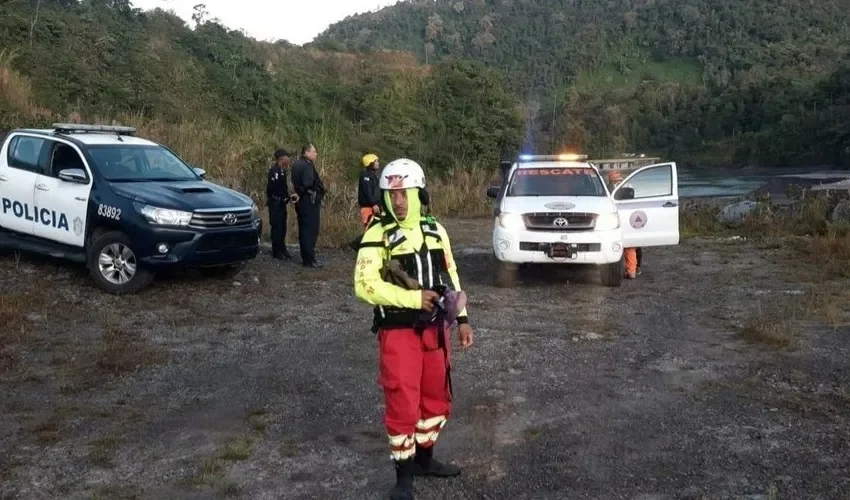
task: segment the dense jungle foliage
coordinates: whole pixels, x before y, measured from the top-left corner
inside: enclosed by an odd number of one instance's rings
[[[847,49],[850,38],[850,10],[843,0],[407,0],[374,13],[352,16],[336,24],[316,39],[314,46],[332,50],[376,51],[387,48],[411,51],[427,63],[474,58],[502,71],[511,90],[525,102],[530,126],[527,137],[537,148],[550,149],[570,145],[594,154],[615,154],[628,149],[648,150],[699,163],[800,164],[850,164],[850,60]]]
[[[258,42],[209,19],[201,3],[192,27],[170,13],[135,9],[130,0],[0,0],[0,128],[47,123],[57,118],[106,119],[144,123],[166,143],[178,133],[205,142],[191,144],[206,163],[213,151],[221,165],[238,163],[241,177],[258,175],[276,144],[296,148],[307,140],[321,143],[323,162],[348,178],[356,174],[359,155],[374,150],[384,158],[412,156],[438,171],[493,167],[498,158],[522,149],[547,152],[569,148],[599,156],[639,151],[697,164],[850,164],[850,12],[840,1],[778,0],[411,0],[337,23],[306,47]],[[226,150],[220,138],[232,138]]]
[[[0,127],[46,124],[60,116],[76,115],[90,119],[154,120],[158,125],[190,122],[233,131],[257,126],[265,130],[266,142],[242,145],[249,151],[231,151],[243,161],[254,162],[264,169],[276,144],[295,150],[308,140],[318,142],[324,162],[345,165],[349,174],[356,176],[359,157],[372,150],[385,159],[407,154],[442,172],[458,166],[494,165],[502,155],[516,151],[522,142],[523,128],[518,98],[508,93],[500,75],[477,61],[451,61],[426,67],[409,54],[390,52],[370,55],[330,53],[279,43],[260,43],[204,17],[203,5],[196,10],[195,26],[190,29],[179,17],[162,11],[142,12],[126,0],[0,0]]]

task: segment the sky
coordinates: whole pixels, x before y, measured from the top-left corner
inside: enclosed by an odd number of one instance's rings
[[[133,6],[144,10],[158,8],[171,10],[190,25],[194,5],[205,3],[208,19],[218,18],[223,25],[236,30],[243,29],[248,36],[265,41],[286,40],[294,44],[300,45],[309,42],[331,24],[341,20],[350,15],[377,10],[381,7],[395,4],[399,0],[205,0],[132,0]]]

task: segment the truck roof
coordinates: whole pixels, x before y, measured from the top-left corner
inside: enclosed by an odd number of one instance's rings
[[[131,127],[97,125],[77,124],[57,124],[50,129],[39,129],[27,128],[15,129],[10,132],[18,133],[23,132],[50,137],[71,139],[85,145],[135,145],[154,146],[159,145],[152,141],[134,136],[135,129]]]

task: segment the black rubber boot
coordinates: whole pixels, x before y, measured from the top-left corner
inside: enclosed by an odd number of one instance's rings
[[[452,477],[460,475],[461,471],[459,467],[449,464],[445,464],[433,459],[433,447],[424,448],[417,445],[414,460],[414,474],[418,476],[447,477]]]
[[[413,462],[412,458],[395,462],[396,476],[397,482],[391,492],[390,500],[413,500],[413,481],[414,483]]]

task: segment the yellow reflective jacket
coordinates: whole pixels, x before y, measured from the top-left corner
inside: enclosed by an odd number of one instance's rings
[[[461,287],[448,235],[444,227],[431,216],[421,217],[419,226],[408,229],[401,226],[391,218],[375,219],[362,236],[357,258],[354,277],[355,294],[360,299],[375,306],[375,328],[386,327],[411,327],[421,312],[421,290],[409,290],[384,280],[381,272],[384,265],[390,260],[397,260],[404,271],[426,290],[440,284],[449,284],[459,292]],[[458,315],[458,323],[469,322],[465,307]]]

